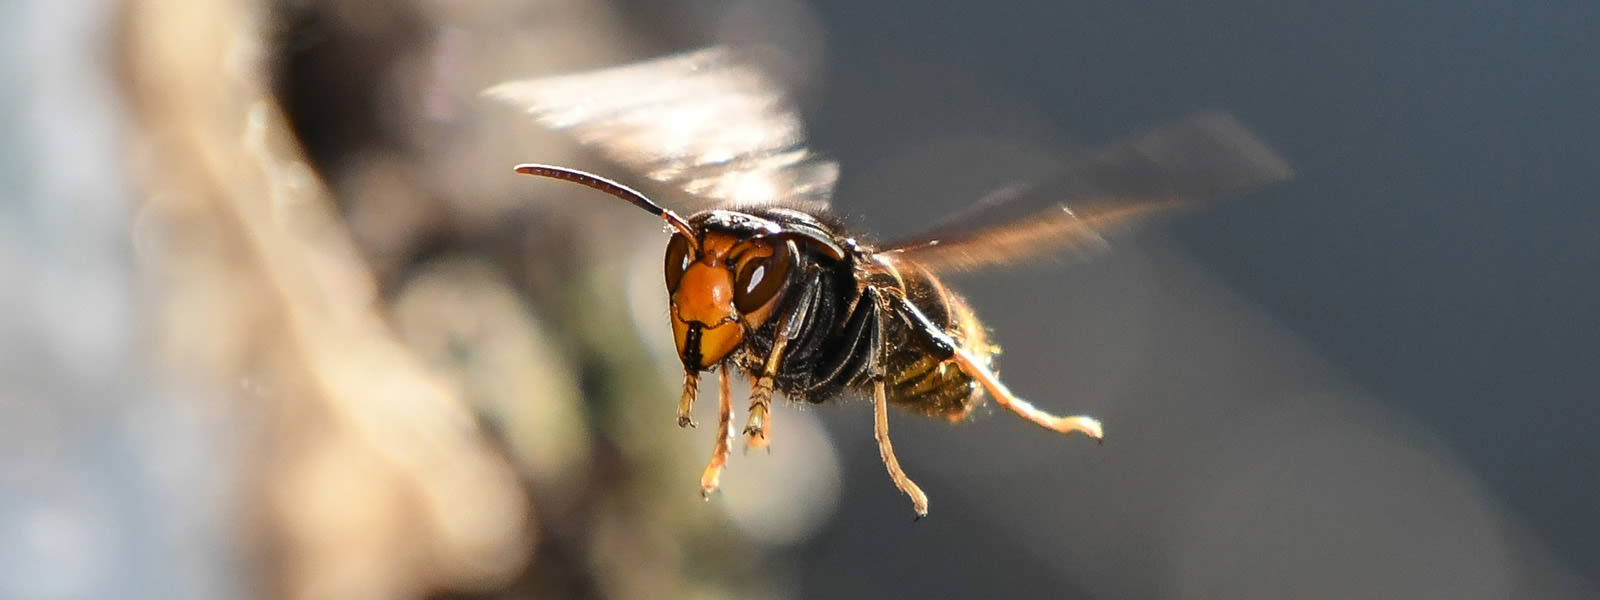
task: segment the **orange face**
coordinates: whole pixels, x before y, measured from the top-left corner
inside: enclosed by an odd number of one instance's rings
[[[788,277],[793,249],[792,243],[780,240],[744,239],[724,233],[707,232],[695,249],[682,234],[674,234],[666,253],[666,282],[671,300],[671,322],[678,352],[687,369],[702,370],[715,366],[741,345],[747,330],[759,327],[770,317]]]

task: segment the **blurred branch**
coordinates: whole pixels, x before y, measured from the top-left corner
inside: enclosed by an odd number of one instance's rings
[[[217,355],[201,358],[221,383],[250,376],[271,382],[264,407],[280,431],[268,431],[268,520],[277,521],[285,597],[386,597],[385,589],[408,595],[430,589],[471,587],[512,575],[525,559],[527,508],[509,466],[480,435],[467,408],[399,343],[382,318],[375,285],[319,179],[306,164],[263,80],[260,8],[245,2],[192,3],[180,0],[138,0],[127,5],[124,77],[140,126],[139,141],[148,197],[141,218],[168,220],[203,214],[213,235],[191,237],[171,255],[227,256],[229,260],[185,259],[173,268],[224,269],[234,273],[174,272],[172,276],[236,287],[241,276],[262,293],[245,295],[200,284],[172,292],[200,295],[190,306],[227,298],[209,317],[243,333]],[[183,365],[200,346],[169,339],[172,360]]]

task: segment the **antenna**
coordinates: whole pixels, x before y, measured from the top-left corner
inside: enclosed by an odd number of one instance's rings
[[[691,247],[698,251],[698,241],[696,232],[690,224],[674,212],[657,204],[641,193],[612,180],[579,170],[556,166],[539,164],[522,164],[515,167],[516,172],[524,174],[561,180],[578,184],[604,192],[627,201],[655,215],[663,218],[668,224],[687,238]]]

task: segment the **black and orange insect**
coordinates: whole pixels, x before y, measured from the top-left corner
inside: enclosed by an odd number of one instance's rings
[[[517,172],[578,183],[619,197],[665,220],[670,230],[665,259],[665,284],[670,297],[670,323],[685,374],[677,424],[689,428],[701,373],[718,372],[719,420],[713,454],[700,482],[705,495],[715,490],[735,436],[730,378],[735,370],[754,381],[743,433],[749,447],[765,447],[772,432],[771,401],[776,390],[792,401],[821,403],[849,393],[872,398],[880,454],[896,486],[910,497],[918,518],[927,514],[928,498],[900,467],[889,438],[888,407],[961,422],[988,398],[1030,422],[1057,432],[1103,438],[1101,423],[1088,416],[1058,417],[1037,408],[1008,389],[994,371],[997,348],[968,304],[939,279],[941,272],[984,268],[1069,250],[1089,250],[1105,244],[1099,233],[1145,215],[1282,180],[1290,174],[1285,161],[1230,117],[1216,112],[1197,115],[1089,154],[1042,184],[995,194],[943,225],[906,239],[875,243],[846,231],[826,209],[838,167],[806,151],[797,114],[774,84],[726,50],[718,48],[586,73],[502,84],[485,93],[523,107],[547,127],[570,130],[583,142],[641,175],[684,191],[684,202],[708,207],[685,217],[621,183],[573,169],[537,164],[518,165]]]

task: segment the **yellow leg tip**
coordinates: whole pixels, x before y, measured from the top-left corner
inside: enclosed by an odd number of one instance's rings
[[[1091,417],[1083,416],[1073,417],[1071,418],[1077,421],[1076,429],[1097,440],[1103,440],[1104,436],[1102,423],[1098,420]]]
[[[760,449],[769,447],[770,441],[764,430],[748,430],[745,431],[747,448]]]

